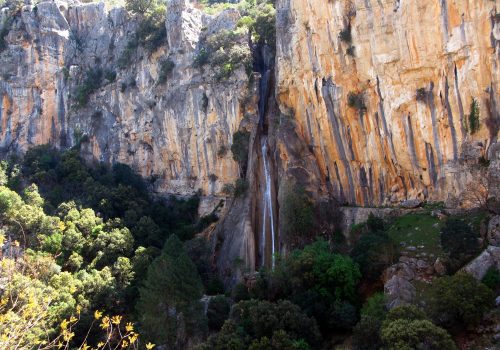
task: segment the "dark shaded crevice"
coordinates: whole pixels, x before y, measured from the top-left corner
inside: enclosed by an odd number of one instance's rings
[[[429,90],[427,96],[427,105],[430,110],[431,114],[431,120],[434,146],[437,158],[438,164],[438,169],[441,169],[443,162],[440,144],[439,134],[437,122],[437,116],[434,98],[434,83],[431,81]]]
[[[466,131],[464,123],[465,119],[465,116],[463,104],[460,93],[458,79],[458,70],[456,64],[454,67],[455,89],[455,91],[457,98],[460,116],[460,122],[461,134],[464,135],[466,134]]]
[[[451,136],[452,140],[453,154],[453,160],[457,161],[458,157],[458,148],[456,131],[453,122],[453,116],[451,106],[449,100],[449,86],[447,76],[445,79],[445,93],[444,104],[447,112],[448,122],[450,129]]]

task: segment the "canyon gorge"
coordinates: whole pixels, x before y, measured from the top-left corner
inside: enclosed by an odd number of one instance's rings
[[[426,201],[441,202],[453,208],[465,205],[463,195],[486,172],[491,179],[500,179],[500,13],[498,0],[276,0],[275,44],[252,42],[247,35],[236,32],[230,44],[252,63],[236,65],[224,75],[212,64],[195,64],[205,48],[214,43],[219,34],[237,29],[242,15],[233,7],[210,15],[188,0],[168,0],[166,18],[160,19],[167,39],[149,50],[139,45],[129,49],[141,24],[121,7],[109,9],[102,3],[51,1],[23,6],[4,36],[6,47],[0,52],[0,150],[5,154],[22,153],[32,146],[48,143],[63,149],[79,144],[83,156],[90,162],[125,163],[149,180],[158,195],[188,196],[200,192],[202,197],[201,214],[211,213],[222,198],[225,202],[218,223],[211,228],[212,244],[218,253],[216,263],[219,271],[229,271],[237,258],[250,270],[261,266],[274,267],[274,254],[289,248],[282,234],[288,189],[298,185],[319,206],[398,207]],[[237,131],[246,134],[248,145],[243,163],[236,162],[231,151]],[[242,179],[247,193],[234,198],[226,192]],[[101,76],[94,89],[80,90],[98,69]],[[500,197],[500,187],[490,186],[488,196]],[[7,23],[7,10],[2,10],[1,23]]]

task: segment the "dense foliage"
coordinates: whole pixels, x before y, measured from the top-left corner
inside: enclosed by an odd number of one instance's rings
[[[271,303],[267,301],[250,300],[240,302],[233,307],[230,317],[216,336],[210,338],[200,349],[213,349],[217,350],[230,349],[236,350],[255,349],[274,349],[278,350],[295,349],[305,349],[319,345],[321,337],[315,320],[306,316],[299,307],[288,301],[280,301],[276,303]]]
[[[452,217],[447,219],[441,231],[440,239],[443,249],[449,256],[451,265],[461,266],[478,252],[479,248],[479,237],[474,226],[469,222],[463,218],[456,218]]]
[[[149,325],[160,305],[168,305],[187,317],[182,326],[187,329],[196,318],[190,316],[202,309],[199,301],[204,289],[196,267],[184,251],[183,245],[174,233],[192,232],[182,237],[188,238],[199,228],[196,220],[197,198],[185,201],[175,200],[155,200],[147,193],[147,184],[128,167],[118,164],[111,169],[99,163],[88,167],[80,157],[77,148],[62,153],[47,146],[41,146],[29,150],[21,163],[14,160],[1,163],[0,179],[1,265],[2,275],[0,295],[0,323],[6,344],[17,342],[27,348],[29,344],[54,341],[64,334],[65,341],[80,344],[83,340],[96,344],[107,336],[98,329],[107,330],[110,324],[116,329],[121,322],[112,323],[109,318],[103,318],[103,327],[92,327],[98,314],[105,312],[126,315],[128,321],[142,321],[145,336],[150,340],[158,340],[153,328]],[[123,333],[138,339],[131,323]],[[203,332],[204,317],[200,317],[200,325],[193,326],[197,332]],[[177,339],[165,332],[165,342],[177,343]],[[132,341],[113,335],[113,343]],[[163,281],[168,280],[168,288],[156,289]],[[159,256],[160,249],[167,237],[171,237]],[[178,317],[173,327],[180,328]],[[75,323],[79,323],[75,329],[68,330]],[[64,321],[77,315],[74,321]],[[139,301],[137,312],[134,305]],[[25,327],[25,333],[19,333]]]
[[[453,332],[458,331],[467,327],[476,325],[481,319],[484,314],[493,307],[494,301],[494,295],[492,291],[483,284],[477,281],[471,276],[465,273],[457,273],[457,274],[436,279],[425,292],[423,299],[425,303],[425,309],[430,318],[437,324]]]
[[[182,328],[187,336],[191,338],[195,335],[203,335],[206,325],[202,306],[200,302],[203,292],[203,286],[199,275],[195,266],[185,251],[182,242],[173,234],[167,241],[161,255],[154,260],[148,269],[147,276],[143,286],[140,290],[140,296],[137,306],[143,331],[154,343],[174,345],[178,348],[182,348],[182,342],[186,340],[178,335],[178,330]]]
[[[372,281],[378,280],[383,270],[392,264],[396,257],[396,248],[394,243],[387,234],[385,225],[382,219],[375,217],[371,213],[365,227],[362,228],[361,238],[356,243],[350,255],[356,263],[358,263],[365,278]]]

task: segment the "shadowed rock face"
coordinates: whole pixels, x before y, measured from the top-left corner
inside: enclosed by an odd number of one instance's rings
[[[132,52],[129,61],[119,69],[119,61],[138,27],[138,22],[122,9],[118,8],[107,11],[102,3],[82,4],[69,4],[65,2],[41,2],[36,7],[25,6],[20,15],[16,17],[7,38],[8,48],[0,54],[0,95],[1,99],[0,122],[0,146],[3,151],[24,151],[31,146],[46,143],[65,148],[76,144],[75,135],[88,135],[88,140],[81,145],[85,155],[89,158],[111,163],[122,162],[130,165],[146,177],[155,176],[157,190],[182,195],[191,194],[201,188],[205,194],[220,194],[224,183],[233,183],[239,175],[237,164],[233,160],[230,152],[218,152],[224,148],[230,148],[233,133],[238,129],[245,113],[254,114],[256,108],[244,69],[239,67],[225,82],[218,82],[211,67],[193,68],[193,62],[204,35],[235,27],[240,14],[232,9],[215,16],[209,16],[196,9],[185,0],[171,0],[169,4],[169,11],[165,22],[167,37],[163,44],[151,53],[140,47]],[[103,80],[102,86],[89,96],[86,107],[76,108],[76,92],[84,81],[86,72],[98,67],[103,70],[117,73],[115,81]],[[161,60],[169,57],[176,65],[164,84],[158,84]],[[240,44],[247,45],[243,35]]]
[[[281,113],[294,116],[297,136],[312,150],[320,171],[317,177],[321,189],[329,189],[344,202],[365,205],[389,204],[412,198],[442,200],[458,196],[472,178],[463,166],[462,149],[466,144],[479,140],[483,143],[485,152],[496,142],[498,130],[491,132],[486,125],[486,118],[499,119],[498,99],[500,86],[500,17],[498,13],[498,2],[469,0],[449,1],[432,0],[410,1],[344,0],[334,1],[312,0],[277,0],[277,28],[276,93]],[[482,127],[473,135],[467,134],[466,121],[472,97],[479,101]],[[348,106],[350,92],[363,97],[366,110]],[[294,161],[290,155],[282,156],[284,173]],[[352,41],[340,34],[350,25]]]

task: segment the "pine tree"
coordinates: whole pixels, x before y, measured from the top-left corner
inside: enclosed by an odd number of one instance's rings
[[[144,334],[153,342],[157,344],[165,344],[170,348],[178,348],[187,336],[193,336],[206,329],[206,322],[200,301],[203,291],[203,286],[196,267],[187,254],[182,243],[176,235],[172,235],[167,241],[161,255],[155,259],[149,268],[144,286],[140,290],[140,296],[137,307]]]

